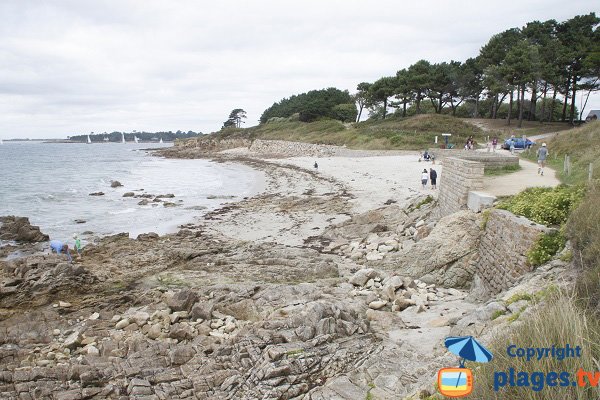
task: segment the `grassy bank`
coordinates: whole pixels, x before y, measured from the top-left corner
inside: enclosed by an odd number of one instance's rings
[[[438,148],[444,142],[441,133],[452,133],[450,142],[458,147],[462,147],[471,134],[477,142],[484,142],[485,132],[480,128],[472,124],[451,116],[432,114],[426,114],[408,118],[399,118],[392,116],[384,120],[368,121],[351,124],[344,124],[339,121],[331,120],[325,120],[308,123],[291,120],[275,121],[244,129],[229,129],[214,133],[215,137],[245,137],[253,139],[263,139],[297,141],[310,143],[346,146],[353,149],[370,149],[374,150],[399,149],[421,150]],[[438,145],[435,144],[435,136],[438,136]]]

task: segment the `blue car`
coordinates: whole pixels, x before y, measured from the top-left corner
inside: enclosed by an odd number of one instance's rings
[[[514,148],[517,149],[527,149],[532,147],[535,143],[532,141],[528,139],[524,139],[520,137],[516,137],[512,138],[506,139],[503,145],[503,148],[508,150],[511,148],[511,144],[514,143]]]

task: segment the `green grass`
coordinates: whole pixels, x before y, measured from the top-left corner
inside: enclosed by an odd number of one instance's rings
[[[505,303],[507,306],[521,300],[530,301],[532,300],[532,296],[526,293],[519,293],[510,297]]]
[[[484,134],[483,130],[458,118],[445,115],[431,114],[424,114],[407,118],[399,118],[393,115],[383,120],[379,120],[345,124],[335,120],[322,120],[310,123],[291,120],[275,121],[244,129],[227,129],[212,134],[210,138],[241,138],[297,141],[310,143],[346,146],[353,149],[381,150],[386,149],[399,149],[421,150],[439,148],[442,142],[441,133],[447,132],[453,135],[450,142],[460,147],[464,144],[469,136],[473,135],[476,142],[484,143]],[[434,144],[437,135],[439,143]]]
[[[498,176],[507,175],[518,171],[522,169],[521,165],[516,164],[518,165],[507,165],[500,168],[492,168],[494,169],[486,168],[484,170],[484,175],[487,176]]]

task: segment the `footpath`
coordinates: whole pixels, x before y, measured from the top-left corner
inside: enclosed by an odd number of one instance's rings
[[[521,169],[513,173],[499,176],[489,176],[484,178],[482,191],[497,196],[507,196],[516,194],[529,187],[555,187],[561,183],[556,177],[556,171],[546,166],[543,176],[538,174],[538,164],[521,158],[519,162]]]

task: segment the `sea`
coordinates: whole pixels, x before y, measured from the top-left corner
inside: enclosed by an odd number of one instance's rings
[[[0,215],[25,216],[51,238],[71,242],[76,233],[84,243],[94,241],[103,236],[124,232],[135,238],[140,233],[154,232],[161,234],[177,232],[179,225],[196,222],[202,215],[227,203],[257,194],[264,189],[264,174],[244,165],[229,163],[218,163],[202,159],[170,159],[154,156],[147,150],[170,146],[173,144],[122,143],[84,144],[5,141],[0,147]],[[138,205],[142,198],[122,197],[127,192],[157,195],[174,194],[173,198],[162,199],[178,205],[164,208],[163,203],[154,203],[151,197],[149,205]],[[111,181],[120,181],[123,186],[112,189]],[[95,192],[104,192],[104,196],[89,196]]]

